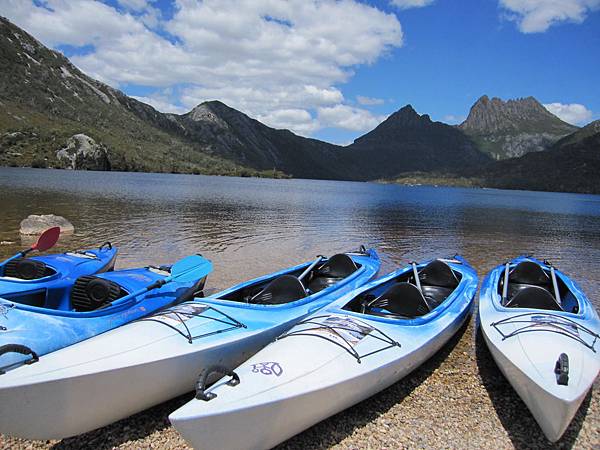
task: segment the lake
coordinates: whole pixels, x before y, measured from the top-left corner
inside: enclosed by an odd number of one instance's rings
[[[382,274],[410,261],[463,254],[482,276],[494,266],[520,254],[531,254],[541,259],[546,258],[576,279],[598,307],[600,280],[600,196],[572,194],[493,190],[308,180],[280,180],[165,174],[69,171],[14,168],[0,168],[0,242],[0,257],[8,257],[28,243],[19,237],[19,222],[30,214],[55,214],[64,216],[75,225],[75,234],[61,237],[57,250],[94,247],[108,240],[121,248],[117,268],[168,263],[197,252],[212,260],[216,269],[209,277],[207,287],[220,288],[315,257],[358,248],[361,244],[376,248],[382,260]]]

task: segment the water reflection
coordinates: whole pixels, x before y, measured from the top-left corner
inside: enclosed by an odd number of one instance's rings
[[[89,247],[110,240],[121,248],[118,267],[171,262],[193,252],[200,252],[215,262],[215,272],[210,279],[211,287],[221,287],[310,258],[319,253],[329,254],[363,245],[376,247],[382,256],[384,272],[408,260],[451,255],[458,252],[466,256],[482,275],[496,264],[518,254],[527,253],[549,259],[574,276],[593,299],[600,285],[600,196],[489,190],[399,186],[344,182],[293,180],[267,180],[157,174],[108,173],[0,168],[0,240],[14,243],[0,246],[0,258],[20,250],[19,221],[29,214],[53,213],[65,216],[75,224],[76,233],[61,238],[59,250],[76,247]]]

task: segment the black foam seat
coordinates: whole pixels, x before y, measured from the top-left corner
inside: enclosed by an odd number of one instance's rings
[[[561,309],[550,292],[544,288],[539,286],[528,286],[518,291],[516,295],[510,299],[505,306],[507,307],[520,308],[528,308],[560,311]]]
[[[330,257],[317,271],[315,275],[318,276],[323,276],[331,278],[344,278],[355,272],[358,268],[352,258],[347,255],[348,254],[336,254]]]
[[[442,303],[454,290],[453,288],[449,288],[436,286],[430,286],[422,284],[421,288],[423,295],[426,299],[428,304],[430,305],[432,309],[436,307]]]
[[[307,287],[313,293],[318,292],[331,286],[355,272],[358,268],[352,258],[345,254],[336,254],[331,257],[318,269],[315,272],[308,283]]]
[[[552,307],[539,307],[542,309],[559,309],[550,290],[551,286],[551,280],[547,273],[542,268],[540,265],[532,261],[522,261],[515,266],[509,273],[509,280],[507,292],[507,297],[509,300],[505,306],[520,307],[528,307],[537,308],[536,302],[540,302],[541,305],[548,304]],[[542,293],[532,294],[532,287],[544,290],[551,301],[551,305],[547,300],[541,299]],[[527,300],[521,296],[521,291],[527,291],[527,295],[532,296],[538,300]],[[516,306],[514,301],[518,297],[518,302],[524,302],[527,304],[531,303],[534,306]]]
[[[312,293],[320,292],[321,291],[339,282],[343,278],[333,277],[316,276],[311,279],[307,286],[308,290]]]
[[[287,303],[301,299],[306,297],[306,291],[301,281],[295,276],[287,274],[277,278],[270,283],[261,291],[248,301],[250,303],[275,305]]]
[[[26,258],[17,258],[10,261],[5,265],[3,276],[16,278],[26,280],[33,280],[42,278],[52,274],[53,270],[51,269],[42,261]]]
[[[458,286],[459,281],[456,275],[449,265],[440,260],[434,260],[428,264],[422,269],[419,272],[419,279],[422,284],[450,289],[452,290]]]
[[[434,260],[421,269],[418,274],[422,292],[423,295],[432,309],[436,307],[444,301],[454,290],[459,285],[459,280],[454,272],[447,263],[440,260]]]
[[[376,308],[383,309],[390,312],[391,314],[408,318],[413,318],[427,314],[429,312],[429,308],[422,293],[415,285],[405,282],[399,282],[390,287],[382,294],[367,304],[369,309]],[[369,310],[370,313],[379,314],[375,311]]]
[[[541,286],[546,286],[550,284],[550,278],[544,271],[540,265],[532,261],[521,261],[509,274],[509,282],[519,284],[523,284]]]

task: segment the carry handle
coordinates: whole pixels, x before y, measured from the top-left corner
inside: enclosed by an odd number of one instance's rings
[[[104,243],[99,247],[100,252],[101,251],[105,249],[112,250],[112,245],[110,241],[108,241]]]
[[[206,392],[206,384],[209,376],[214,373],[223,374],[232,378],[226,383],[230,386],[237,386],[240,382],[240,378],[235,372],[221,365],[213,365],[203,370],[196,384],[196,394],[195,398],[200,400],[209,401],[217,397],[216,393],[210,392]]]
[[[25,364],[31,364],[39,361],[39,357],[36,352],[24,345],[18,344],[8,344],[0,346],[0,356],[7,353],[17,353],[25,355],[31,355],[31,359],[26,361],[25,360]],[[6,373],[0,369],[0,375]]]
[[[562,385],[568,385],[569,377],[569,359],[567,354],[562,353],[556,362],[554,371],[556,375],[557,380],[557,384]]]

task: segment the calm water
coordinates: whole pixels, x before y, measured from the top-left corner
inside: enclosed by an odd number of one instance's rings
[[[32,169],[0,168],[0,241],[9,241],[0,246],[0,257],[9,256],[25,245],[18,233],[20,221],[29,214],[59,214],[70,220],[77,228],[73,236],[62,236],[58,250],[92,247],[108,240],[120,247],[119,267],[168,263],[197,251],[214,261],[215,271],[209,278],[210,287],[219,288],[320,255],[357,248],[361,244],[376,247],[383,261],[383,271],[388,271],[407,261],[459,253],[465,255],[481,276],[494,266],[508,258],[525,253],[548,259],[576,278],[596,305],[600,305],[600,196],[473,189],[398,186],[348,182],[293,180],[270,180],[161,174],[85,172]]]

